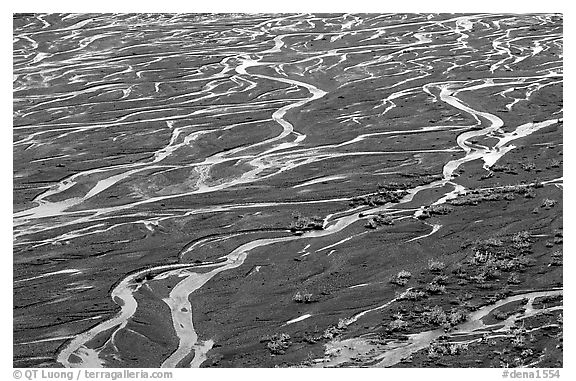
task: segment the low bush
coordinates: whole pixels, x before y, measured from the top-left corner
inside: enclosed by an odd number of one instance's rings
[[[401,286],[403,286],[407,284],[412,275],[411,273],[405,270],[401,270],[398,274],[394,276],[390,279],[390,283],[395,284]]]
[[[300,215],[296,215],[293,217],[297,220],[290,224],[290,230],[294,232],[298,231],[317,230],[322,230],[324,222],[323,218],[317,216],[309,217],[304,217]]]
[[[404,190],[398,190],[392,191],[384,190],[380,190],[375,194],[353,198],[351,202],[351,206],[367,205],[372,207],[377,206],[384,205],[388,203],[398,203],[402,198],[408,194],[408,192]]]
[[[554,266],[561,266],[563,263],[563,255],[562,251],[558,250],[556,250],[551,256],[551,265]]]
[[[392,225],[394,220],[391,216],[381,214],[371,218],[365,225],[365,227],[373,229],[375,229],[382,225]]]
[[[441,261],[433,260],[432,259],[428,261],[428,267],[429,271],[434,272],[439,272],[445,269],[446,265]]]
[[[423,313],[421,319],[424,323],[431,324],[437,326],[441,326],[447,322],[447,316],[443,309],[439,306],[434,306],[431,310]]]
[[[290,335],[284,333],[276,334],[270,337],[267,344],[268,349],[272,354],[277,355],[284,354],[291,344],[290,338],[291,339]]]
[[[541,207],[545,209],[549,209],[553,207],[557,204],[557,202],[556,200],[545,198],[542,202]]]
[[[431,217],[435,215],[446,215],[452,212],[453,208],[447,205],[441,204],[439,205],[432,205],[428,206],[423,209],[421,214],[417,217],[420,219],[426,219]]]
[[[398,295],[397,296],[397,300],[402,300],[417,301],[423,299],[427,297],[427,295],[425,292],[417,290],[409,290],[405,292]]]
[[[399,318],[397,318],[389,323],[388,328],[388,330],[392,332],[397,331],[403,331],[407,329],[409,324],[405,321]]]
[[[446,289],[444,285],[440,285],[436,283],[430,283],[426,285],[425,289],[428,293],[433,294],[444,294],[446,291]]]
[[[512,273],[509,277],[507,281],[508,284],[520,284],[521,282],[519,275],[516,273]]]
[[[448,276],[444,275],[440,274],[442,275],[437,275],[433,278],[431,283],[442,284],[446,284],[448,281]]]
[[[446,342],[442,342],[434,341],[429,345],[428,350],[428,358],[437,358],[442,356],[451,355],[457,355],[467,350],[469,344],[465,343],[452,342],[454,343]]]
[[[312,303],[313,301],[313,294],[306,291],[301,292],[299,290],[292,298],[293,301],[297,303]]]

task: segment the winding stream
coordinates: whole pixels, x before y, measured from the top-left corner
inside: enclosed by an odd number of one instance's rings
[[[66,367],[106,367],[112,357],[122,358],[115,342],[140,307],[135,296],[146,286],[165,279],[178,280],[163,301],[168,307],[178,346],[159,366],[200,367],[215,343],[194,328],[193,294],[220,273],[241,267],[252,250],[298,240],[309,242],[344,232],[357,222],[384,211],[394,214],[398,205],[409,205],[408,217],[418,217],[425,205],[412,205],[417,194],[449,186],[432,203],[439,205],[466,191],[455,173],[465,163],[480,160],[487,171],[505,154],[516,148],[515,141],[563,121],[561,116],[538,121],[505,122],[500,112],[488,112],[485,105],[462,100],[487,91],[498,92],[510,112],[528,102],[533,93],[562,82],[561,61],[544,62],[531,76],[506,71],[562,45],[551,15],[534,15],[530,21],[551,29],[528,40],[511,35],[525,29],[506,22],[510,16],[494,14],[452,17],[448,15],[275,15],[203,15],[191,23],[185,15],[141,15],[34,15],[15,27],[14,72],[14,149],[21,161],[40,166],[70,159],[98,164],[66,172],[65,177],[39,182],[36,193],[14,212],[14,246],[35,250],[142,225],[152,235],[165,223],[208,213],[258,212],[287,205],[336,204],[350,201],[350,197],[319,196],[288,201],[265,201],[238,198],[192,208],[158,208],[158,204],[210,195],[216,198],[244,187],[263,186],[290,173],[337,159],[380,160],[384,157],[409,157],[393,168],[379,164],[378,171],[394,173],[405,165],[416,171],[424,157],[445,157],[440,180],[414,187],[398,203],[343,211],[324,216],[324,229],[289,236],[266,232],[275,237],[252,239],[221,255],[218,261],[195,264],[183,262],[200,244],[189,245],[180,252],[178,264],[145,266],[124,276],[111,290],[109,297],[121,310],[85,331],[76,334],[60,348],[56,361]],[[427,102],[464,116],[449,115],[436,124],[418,120],[407,126],[398,121],[404,106],[417,107]],[[161,133],[165,138],[160,146],[152,144],[136,160],[115,162],[92,156],[97,147],[120,147],[128,152]],[[435,331],[413,336],[408,345],[386,349],[377,366],[388,366],[434,341]],[[289,188],[300,194],[328,182],[334,184],[358,181],[349,169],[306,178]],[[451,137],[441,145],[405,149],[385,144],[391,138],[432,135]],[[15,280],[15,284],[50,278],[52,274],[76,276],[80,270],[61,268]],[[43,168],[17,166],[14,179],[25,188]],[[472,79],[453,79],[452,73],[481,68],[490,68]],[[341,134],[317,131],[326,114]],[[85,141],[90,147],[54,154],[55,147],[72,147]],[[477,313],[461,332],[474,331],[481,316]],[[351,234],[323,247],[320,252],[357,237]],[[433,235],[443,227],[431,224],[431,231],[407,242]],[[381,306],[357,313],[351,324],[363,315],[393,303],[389,301]],[[234,232],[217,238],[248,237],[250,233]],[[525,98],[514,98],[519,87],[525,90]],[[288,321],[286,325],[309,318],[308,314]],[[453,58],[448,64],[440,53],[448,52]],[[96,337],[108,339],[96,348]],[[238,141],[256,130],[254,138]],[[483,28],[478,38],[473,28]],[[42,90],[53,85],[53,94]],[[373,91],[370,101],[361,98]],[[232,20],[234,27],[220,26]],[[116,201],[114,190],[124,197]],[[112,153],[114,160],[124,154]]]

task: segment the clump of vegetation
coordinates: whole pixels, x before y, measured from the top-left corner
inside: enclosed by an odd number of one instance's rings
[[[442,356],[451,355],[457,355],[468,349],[468,344],[464,343],[452,342],[453,343],[442,341],[434,341],[429,345],[428,350],[428,357],[434,359]]]
[[[291,336],[285,333],[281,333],[279,334],[274,334],[273,336],[264,338],[260,341],[267,341],[267,348],[271,354],[275,355],[279,355],[284,354],[291,344]]]
[[[481,267],[480,269],[480,273],[484,279],[489,280],[494,280],[499,278],[501,274],[499,267],[499,262],[494,259],[490,259],[484,263]]]
[[[501,172],[509,174],[517,174],[517,172],[515,168],[511,165],[510,164],[502,165],[495,164],[489,169],[494,172]]]
[[[497,311],[493,312],[493,317],[498,320],[506,320],[511,315],[507,312],[503,311]]]
[[[446,265],[445,266],[444,262],[430,259],[428,262],[428,270],[432,272],[439,272],[445,269]]]
[[[458,324],[466,321],[468,317],[466,313],[463,311],[459,309],[454,309],[447,315],[448,319],[448,322],[450,326],[454,326]]]
[[[503,197],[503,199],[507,201],[511,201],[515,200],[515,197],[513,193],[506,193]]]
[[[446,291],[446,289],[444,285],[442,285],[435,283],[428,283],[425,288],[428,293],[433,294],[444,294]]]
[[[526,267],[533,266],[535,261],[523,254],[531,251],[531,233],[523,231],[514,235],[510,241],[511,246],[505,246],[491,245],[486,244],[486,241],[480,241],[472,248],[474,255],[467,263],[466,271],[462,269],[457,275],[459,278],[471,280],[484,287],[489,288],[489,284],[486,281],[499,279],[502,272],[520,272],[524,271]],[[516,275],[510,277],[510,285],[518,280]]]
[[[476,189],[462,194],[458,197],[450,201],[450,204],[456,206],[470,205],[474,206],[483,201],[488,201],[513,200],[515,194],[523,195],[528,198],[534,198],[535,194],[532,188],[536,188],[540,185],[536,180],[535,184],[519,184],[486,189]]]
[[[408,324],[399,313],[394,316],[394,320],[391,321],[388,326],[388,331],[391,332],[400,331],[404,331],[408,328]]]
[[[426,219],[431,217],[435,215],[445,215],[451,213],[453,210],[453,208],[447,205],[441,204],[439,205],[431,205],[424,208],[422,212],[418,217],[420,219]]]
[[[526,330],[521,327],[517,327],[519,328],[514,328],[511,330],[512,336],[512,346],[517,349],[524,349],[526,346]]]
[[[437,275],[433,278],[431,283],[442,284],[446,284],[448,281],[448,277],[447,275],[439,274],[441,275]]]
[[[405,183],[390,182],[388,183],[378,183],[378,186],[377,184],[379,190],[390,191],[405,190],[409,188],[409,184]]]
[[[548,210],[549,209],[553,207],[557,204],[557,201],[555,200],[546,198],[542,202],[541,207]]]
[[[422,322],[433,325],[437,326],[441,326],[447,322],[447,316],[442,307],[438,306],[434,306],[431,310],[423,313],[421,317]]]
[[[519,275],[516,273],[512,273],[509,277],[507,281],[508,284],[520,284],[521,282]]]
[[[459,309],[452,309],[446,313],[440,306],[433,306],[430,310],[423,313],[420,318],[421,321],[426,324],[430,324],[434,326],[442,326],[446,330],[450,329],[458,324],[467,320],[467,314],[463,311]]]
[[[531,245],[531,236],[529,232],[527,231],[523,231],[515,234],[512,238],[512,246],[517,249],[524,252],[525,251],[530,251]]]
[[[552,159],[549,164],[548,167],[551,168],[557,168],[561,166],[561,161],[557,159]]]
[[[529,172],[536,169],[536,167],[535,163],[531,162],[523,162],[525,163],[521,163],[521,167],[524,171],[528,171]]]
[[[423,299],[427,297],[427,295],[425,292],[417,290],[407,290],[407,291],[396,296],[397,300],[402,300],[417,301]]]
[[[405,286],[408,282],[412,275],[411,273],[405,270],[401,270],[401,271],[390,279],[390,283],[395,284],[401,286]]]
[[[392,225],[393,223],[393,218],[390,216],[384,214],[380,214],[378,215],[373,217],[369,220],[365,226],[365,227],[369,228],[374,229],[382,225]]]
[[[312,230],[322,230],[323,228],[324,220],[320,217],[316,216],[310,217],[305,217],[298,214],[294,214],[293,216],[295,220],[291,223],[289,228],[292,232]]]
[[[557,305],[563,300],[563,296],[560,294],[556,295],[553,295],[545,296],[538,298],[534,301],[533,306],[534,308],[539,309],[544,308],[551,305]]]
[[[396,190],[392,191],[381,189],[377,193],[365,196],[356,197],[351,200],[351,206],[367,205],[372,207],[377,206],[384,205],[388,203],[398,203],[402,198],[408,194],[408,192],[404,190]]]
[[[563,255],[561,250],[556,250],[551,256],[551,265],[554,266],[559,266],[563,265]]]
[[[344,331],[349,324],[351,322],[347,319],[340,319],[337,325],[335,326],[331,326],[326,329],[322,335],[324,339],[332,340],[333,339]]]
[[[533,350],[529,348],[522,350],[520,356],[525,359],[533,356],[534,354]]]
[[[503,241],[500,239],[493,237],[492,237],[482,241],[482,245],[483,244],[490,247],[502,247],[503,245]]]
[[[293,301],[297,303],[312,303],[313,301],[313,294],[308,292],[306,290],[302,292],[298,291],[296,293],[292,298]]]

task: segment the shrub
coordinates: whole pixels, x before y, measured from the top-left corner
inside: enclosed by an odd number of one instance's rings
[[[383,205],[389,203],[396,203],[400,201],[408,192],[404,190],[398,190],[392,191],[384,190],[380,190],[375,194],[359,197],[352,199],[351,204],[352,206],[365,205],[372,206],[376,206]]]
[[[481,270],[481,273],[485,279],[489,280],[493,280],[498,278],[501,274],[500,270],[498,268],[500,262],[490,259],[490,260],[486,262],[483,266]]]
[[[468,349],[468,343],[457,343],[439,342],[435,341],[430,344],[428,348],[428,357],[433,358],[437,358],[441,356],[448,355],[456,355]]]
[[[520,355],[523,358],[527,358],[533,356],[534,352],[530,348],[522,350],[522,351]]]
[[[293,301],[297,303],[310,303],[313,301],[312,296],[313,298],[313,294],[306,291],[301,292],[299,290],[292,298]]]
[[[437,272],[441,271],[445,268],[445,264],[443,262],[435,260],[429,260],[428,263],[428,269],[432,272]]]
[[[399,318],[397,318],[389,323],[388,327],[389,331],[402,331],[407,329],[408,327],[408,323],[405,321]]]
[[[518,274],[516,273],[512,273],[509,277],[507,281],[507,283],[512,284],[520,284],[521,282]]]
[[[505,312],[501,311],[494,311],[493,314],[494,318],[498,320],[506,320],[509,316],[509,314]]]
[[[445,215],[451,213],[453,210],[453,208],[447,205],[440,204],[442,205],[432,205],[428,208],[428,212],[432,215]]]
[[[325,339],[331,340],[339,334],[341,333],[341,330],[338,330],[336,327],[332,326],[330,327],[328,327],[324,332],[322,336]]]
[[[425,323],[426,323],[438,326],[445,324],[447,322],[447,318],[446,314],[440,306],[434,306],[431,310],[423,313],[421,319]]]
[[[290,230],[294,232],[298,231],[315,230],[322,230],[323,228],[324,220],[320,217],[316,216],[310,217],[304,217],[300,215],[296,214],[296,215],[292,214],[296,220],[290,224]]]
[[[524,336],[515,336],[512,341],[512,346],[515,348],[520,349],[525,348],[526,344]]]
[[[442,204],[440,205],[434,205],[428,206],[423,209],[421,214],[417,217],[420,219],[426,219],[431,217],[435,215],[445,215],[451,213],[453,210],[453,208],[447,205]]]
[[[284,354],[285,352],[291,344],[290,339],[290,335],[283,333],[279,334],[276,334],[272,336],[267,344],[267,347],[270,352],[275,355]]]
[[[384,225],[392,225],[393,223],[393,218],[390,216],[382,214],[375,216],[369,220],[368,221],[365,226],[365,227],[373,229],[375,229],[379,226]]]
[[[551,260],[551,265],[554,266],[559,266],[563,264],[563,256],[562,251],[558,250],[556,250],[551,256],[552,262]]]
[[[331,326],[327,328],[324,332],[322,336],[323,338],[331,340],[338,335],[344,331],[351,322],[351,320],[347,319],[339,319],[339,320],[336,326]]]
[[[426,297],[427,295],[425,292],[416,290],[409,290],[405,292],[398,295],[397,298],[399,300],[406,300],[415,301],[420,300]]]
[[[535,265],[536,261],[534,259],[527,257],[521,257],[517,259],[518,265],[521,268],[527,267],[531,267]]]
[[[343,330],[350,324],[350,320],[348,319],[339,319],[338,323],[336,327],[341,330]]]
[[[398,278],[395,276],[394,276],[390,279],[390,283],[400,286],[404,286],[408,283],[408,279],[404,278]]]
[[[517,174],[517,172],[514,167],[509,164],[505,165],[496,165],[498,164],[494,165],[489,169],[494,172],[502,172],[510,174]]]
[[[557,159],[552,159],[550,162],[549,167],[553,168],[557,168],[561,166],[561,162]]]
[[[412,276],[412,275],[409,271],[403,270],[401,270],[397,275],[397,277],[402,278],[411,278]]]
[[[526,163],[521,163],[521,166],[524,171],[531,171],[536,169],[536,165],[532,162],[524,162]]]
[[[483,243],[489,246],[498,247],[504,246],[503,245],[503,241],[497,238],[493,237],[492,237],[483,241]]]
[[[365,225],[366,228],[375,229],[378,227],[378,226],[375,220],[374,219],[370,219]]]
[[[512,246],[517,249],[521,249],[522,250],[530,248],[531,244],[530,233],[527,231],[523,231],[516,233],[512,238]]]
[[[395,285],[403,286],[407,284],[412,275],[411,273],[405,270],[401,270],[398,274],[394,276],[390,279],[390,283],[397,284]]]
[[[444,285],[440,285],[436,283],[430,283],[426,285],[426,291],[431,294],[442,294],[446,292],[445,286]]]
[[[438,275],[433,278],[431,283],[442,284],[446,284],[448,279],[448,276],[444,275]]]
[[[448,323],[452,326],[454,326],[458,324],[467,320],[467,315],[464,311],[457,309],[456,310],[452,310],[448,315]]]

